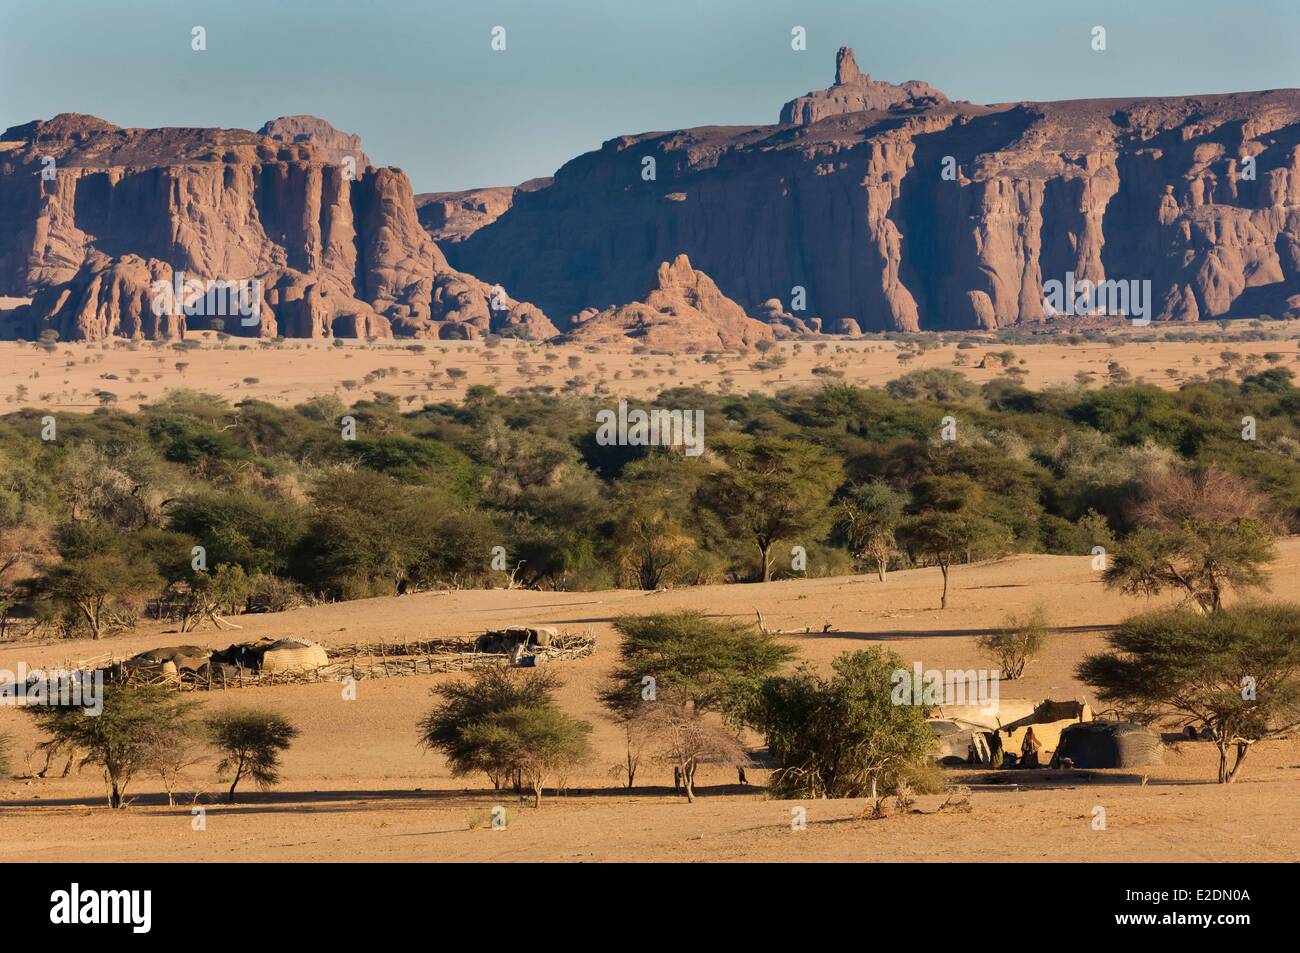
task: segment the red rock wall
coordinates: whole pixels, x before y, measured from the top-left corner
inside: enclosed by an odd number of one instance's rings
[[[864,330],[976,328],[1042,319],[1045,280],[1150,280],[1155,321],[1300,312],[1300,91],[1181,99],[1071,102],[990,107],[950,104],[838,115],[807,126],[707,128],[618,139],[565,165],[548,189],[520,196],[500,218],[446,250],[453,266],[507,286],[558,318],[635,299],[644,275],[680,252],[752,315],[775,297],[789,310],[793,286],[806,287],[808,310],[795,317],[819,316],[828,328],[850,318]],[[961,171],[955,181],[941,179],[941,164],[950,155]],[[1255,155],[1256,179],[1241,178],[1243,158]],[[656,180],[642,179],[642,159],[656,158]]]

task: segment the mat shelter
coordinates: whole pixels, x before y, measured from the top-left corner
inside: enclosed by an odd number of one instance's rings
[[[1163,765],[1163,744],[1159,734],[1140,724],[1124,722],[1093,721],[1069,726],[1061,734],[1055,753],[1055,764],[1080,768],[1133,768]]]

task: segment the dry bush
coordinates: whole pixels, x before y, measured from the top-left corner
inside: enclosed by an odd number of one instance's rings
[[[1268,498],[1262,494],[1247,480],[1221,468],[1212,465],[1195,471],[1172,469],[1166,472],[1151,474],[1146,478],[1144,496],[1132,507],[1135,523],[1161,530],[1175,530],[1188,520],[1207,523],[1226,523],[1242,519],[1257,519],[1269,524],[1272,519]]]
[[[976,640],[977,647],[984,653],[997,661],[1005,679],[1014,680],[1022,676],[1025,669],[1045,647],[1050,627],[1045,609],[1040,605],[1036,605],[1023,615],[1008,615],[1004,621],[1003,627],[992,633],[980,636]]]

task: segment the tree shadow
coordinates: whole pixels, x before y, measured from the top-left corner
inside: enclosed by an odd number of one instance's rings
[[[481,789],[436,790],[396,789],[344,791],[260,791],[238,792],[234,803],[225,800],[224,792],[193,801],[193,792],[178,793],[176,804],[168,806],[166,793],[150,792],[127,796],[128,807],[166,807],[178,815],[190,816],[194,805],[230,814],[274,813],[297,811],[312,813],[340,813],[357,810],[359,806],[374,802],[387,809],[416,810],[435,805],[462,802],[468,807],[489,804],[531,806],[531,793],[515,793],[513,789]],[[552,801],[630,798],[675,798],[685,802],[685,794],[665,785],[609,788],[570,788],[561,793],[548,788],[543,797],[543,804]],[[0,802],[0,808],[106,808],[106,795],[61,798],[33,798]],[[762,796],[763,785],[724,784],[695,787],[697,798],[734,795]]]
[[[858,631],[835,630],[824,633],[815,632],[809,633],[783,633],[788,635],[795,634],[823,635],[829,638],[842,638],[886,641],[895,640],[957,637],[969,637],[995,634],[1003,630],[999,627],[967,627],[963,628],[942,629]],[[1095,633],[1109,632],[1118,628],[1118,624],[1093,624],[1089,625],[1057,626],[1049,627],[1052,635]]]

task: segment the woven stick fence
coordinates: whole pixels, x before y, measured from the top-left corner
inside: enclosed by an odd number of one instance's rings
[[[245,687],[341,682],[349,678],[357,680],[469,671],[479,667],[509,665],[512,659],[508,653],[478,652],[476,639],[441,638],[401,642],[358,643],[347,646],[325,646],[329,663],[317,667],[267,672],[236,666],[224,666],[212,674],[183,670],[176,674],[165,674],[148,667],[121,668],[116,683],[131,685],[168,685],[182,691],[206,691]],[[589,633],[564,633],[554,638],[549,646],[532,648],[531,653],[540,664],[572,660],[592,655],[596,639]],[[114,668],[120,661],[109,654],[66,664],[65,668],[86,670]]]

